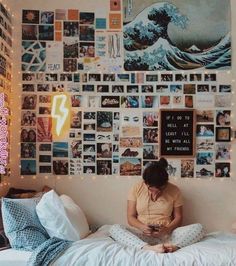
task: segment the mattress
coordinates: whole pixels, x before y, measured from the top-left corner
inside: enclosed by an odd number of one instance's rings
[[[21,251],[16,250],[12,249],[5,249],[7,250],[0,251],[0,265],[3,266],[25,266],[31,254],[31,252]]]

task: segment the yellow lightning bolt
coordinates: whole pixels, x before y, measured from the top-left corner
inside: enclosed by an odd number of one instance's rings
[[[59,136],[65,123],[68,116],[69,112],[68,108],[66,107],[67,95],[63,94],[59,94],[61,95],[57,95],[53,96],[52,107],[51,116],[56,119],[56,132],[57,136]]]

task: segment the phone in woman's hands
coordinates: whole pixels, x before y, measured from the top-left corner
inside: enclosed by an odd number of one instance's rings
[[[148,225],[151,230],[157,232],[159,232],[162,226],[160,225],[154,225],[150,224],[152,225]]]

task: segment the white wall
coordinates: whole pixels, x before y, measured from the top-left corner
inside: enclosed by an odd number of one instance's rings
[[[21,89],[19,85],[21,76],[18,72],[20,71],[21,49],[21,9],[43,9],[47,10],[59,8],[78,8],[82,10],[99,9],[103,12],[109,5],[109,0],[84,1],[86,0],[76,1],[72,0],[60,1],[53,0],[49,1],[41,0],[34,1],[24,0],[21,1],[13,0],[6,1],[13,11],[15,15],[14,72],[13,88],[14,92],[13,115],[13,121],[11,159],[12,176],[10,181],[12,185],[17,187],[41,189],[45,183],[56,189],[59,193],[64,193],[70,195],[75,201],[79,203],[86,213],[90,222],[98,224],[126,223],[126,200],[127,192],[130,186],[137,181],[137,178],[119,178],[113,177],[105,178],[100,176],[95,179],[89,178],[82,179],[74,176],[71,180],[66,177],[62,177],[58,179],[50,177],[48,179],[27,177],[21,180],[19,172],[20,136],[19,132],[20,126],[20,96]],[[182,179],[172,180],[182,189],[185,200],[185,223],[200,222],[205,225],[208,231],[221,230],[230,230],[232,222],[236,220],[236,213],[234,210],[236,203],[236,165],[233,165],[232,176],[229,180],[214,180]],[[232,0],[232,26],[233,48],[233,63],[232,72],[222,75],[221,79],[229,82],[233,79],[236,79],[236,12],[236,1]],[[232,163],[236,158],[235,141],[233,146]],[[234,128],[236,128],[236,123],[232,120]],[[235,82],[232,87],[235,91]],[[103,7],[106,2],[105,9]],[[236,103],[235,94],[234,101]]]

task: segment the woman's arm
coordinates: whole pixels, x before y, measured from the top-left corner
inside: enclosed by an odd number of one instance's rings
[[[128,223],[129,225],[134,227],[140,230],[144,233],[147,234],[151,234],[151,230],[148,226],[137,219],[137,217],[136,202],[134,201],[128,200],[127,205],[127,217]]]
[[[169,225],[166,227],[169,229],[170,233],[175,229],[180,226],[181,226],[182,222],[183,214],[183,207],[181,206],[179,207],[175,207],[173,210],[173,219]]]

